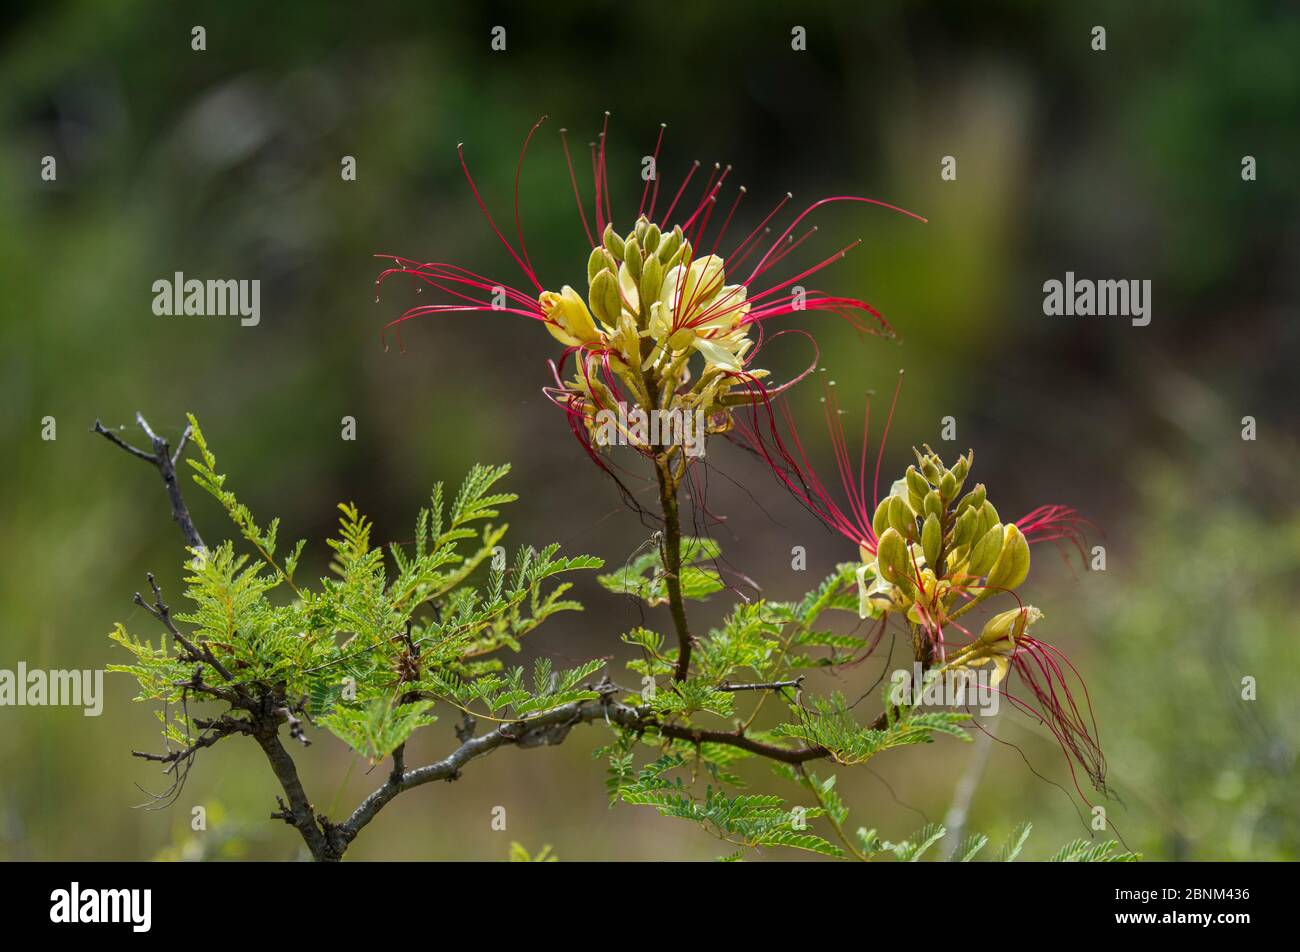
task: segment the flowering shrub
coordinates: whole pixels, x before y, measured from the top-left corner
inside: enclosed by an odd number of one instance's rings
[[[485,217],[534,290],[520,290],[457,265],[394,257],[379,281],[405,274],[445,299],[407,311],[390,326],[424,315],[494,310],[537,320],[559,346],[546,392],[589,457],[617,480],[614,444],[631,446],[654,474],[662,526],[652,550],[597,578],[607,590],[667,608],[672,635],[641,626],[621,636],[636,651],[627,688],[597,659],[563,671],[540,659],[530,672],[507,662],[522,640],[555,613],[582,610],[558,575],[603,567],[598,558],[524,546],[509,563],[500,554],[506,527],[494,521],[515,496],[498,488],[508,467],[476,467],[453,496],[438,486],[416,520],[414,542],[380,548],[357,507],[342,505],[331,576],[313,587],[295,578],[302,543],[281,555],[275,520],[263,528],[227,487],[197,422],[191,420],[195,481],[223,505],[249,553],[190,537],[189,613],[173,616],[156,586],[150,609],[170,637],[156,646],[119,628],[112,637],[133,653],[141,699],[161,703],[166,753],[144,755],[181,780],[199,751],[231,735],[251,736],[261,747],[286,794],[276,815],[298,829],[314,859],[336,859],[393,796],[434,779],[455,779],[472,759],[500,747],[557,745],[580,723],[605,723],[613,736],[603,748],[610,798],[695,822],[737,850],[785,846],[832,856],[918,858],[945,834],[931,826],[896,844],[865,828],[847,831],[847,808],[817,764],[856,766],[891,749],[947,738],[966,741],[979,725],[960,705],[931,705],[885,692],[875,719],[862,722],[842,696],[814,697],[803,683],[812,671],[851,668],[901,632],[926,680],[991,671],[991,687],[1049,730],[1097,789],[1104,789],[1104,765],[1085,691],[1069,661],[1037,636],[1044,613],[1020,601],[1033,541],[1080,542],[1086,524],[1071,508],[1046,506],[1005,523],[980,483],[967,490],[973,452],[947,465],[927,447],[881,498],[879,454],[868,492],[867,432],[855,467],[833,395],[825,405],[841,490],[833,491],[815,474],[781,394],[804,376],[774,386],[756,365],[766,321],[802,310],[827,312],[877,334],[890,327],[868,303],[798,286],[849,249],[782,279],[771,276],[816,230],[793,234],[811,212],[830,201],[881,202],[841,195],[810,205],[773,238],[769,227],[788,197],[728,254],[718,254],[744,190],[738,192],[716,232],[709,231],[729,169],[715,169],[695,206],[674,217],[698,163],[658,216],[659,180],[645,182],[640,209],[625,234],[613,228],[603,132],[593,154],[594,235],[571,162],[570,176],[589,243],[584,294],[568,282],[548,291],[532,267],[516,212],[517,247],[500,232],[466,166],[465,175]],[[695,471],[679,430],[643,426],[654,412],[698,418],[706,437],[724,435],[758,452],[785,488],[848,543],[843,563],[803,599],[743,601],[707,633],[691,627],[688,605],[724,591],[716,540],[683,534],[679,492]],[[322,816],[305,792],[279,732],[302,744],[323,729],[371,762],[391,764],[385,781],[344,819]],[[408,768],[404,748],[413,733],[434,723],[439,706],[460,714],[459,746],[442,761]],[[770,760],[793,787],[793,796],[736,793],[740,760]],[[1060,852],[1060,859],[1132,858],[1112,845],[1075,842]],[[864,634],[834,631],[835,618],[868,623]],[[168,480],[168,448],[155,438],[154,462]],[[971,859],[987,841],[972,836],[953,855]],[[1015,604],[974,623],[994,599]],[[1013,859],[1025,841],[1026,826],[1003,851]]]

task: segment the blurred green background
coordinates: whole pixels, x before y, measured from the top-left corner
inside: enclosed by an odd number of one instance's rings
[[[1300,668],[1294,601],[1300,579],[1296,371],[1300,260],[1300,14],[1291,2],[734,4],[573,4],[501,7],[420,3],[84,2],[9,6],[0,51],[0,339],[4,518],[0,522],[0,667],[97,668],[123,659],[105,637],[115,621],[154,637],[153,622],[130,602],[148,570],[175,596],[183,551],[155,473],[86,432],[95,419],[128,426],[137,408],[173,441],[193,410],[241,497],[289,538],[323,539],[339,500],[354,500],[377,521],[379,539],[402,539],[434,480],[456,480],[474,460],[513,462],[512,538],[623,560],[648,537],[540,394],[556,344],[525,319],[454,315],[405,324],[405,354],[381,344],[380,326],[420,299],[395,280],[375,304],[376,251],[447,261],[521,282],[472,202],[455,159],[459,141],[498,220],[508,221],[515,161],[527,128],[546,112],[520,191],[529,250],[547,286],[581,282],[586,253],[555,131],[565,125],[581,147],[611,110],[611,193],[616,214],[629,217],[659,122],[670,124],[660,168],[674,186],[691,160],[730,162],[751,195],[733,227],[741,236],[787,188],[799,204],[841,192],[872,195],[928,215],[928,226],[857,205],[825,208],[809,263],[860,236],[864,245],[819,278],[819,287],[872,300],[901,332],[901,344],[862,337],[826,315],[781,324],[814,330],[841,394],[891,390],[899,367],[908,371],[884,468],[901,471],[913,442],[977,452],[976,473],[1006,515],[1049,501],[1076,505],[1104,531],[1108,571],[1094,574],[1041,548],[1027,594],[1047,612],[1040,635],[1065,650],[1087,678],[1119,801],[1107,807],[1126,844],[1153,859],[1296,859],[1300,851],[1296,790]],[[66,708],[0,708],[0,858],[297,857],[296,833],[272,821],[274,781],[254,746],[231,740],[204,754],[171,810],[134,809],[163,779],[129,752],[158,746],[157,723],[126,676],[109,676],[102,717]],[[350,858],[505,858],[510,839],[572,859],[712,858],[720,846],[691,826],[633,807],[606,808],[594,726],[554,750],[501,752],[473,764],[461,781],[404,794],[354,845]],[[1004,715],[983,772],[971,769],[980,748],[948,742],[894,753],[839,778],[852,820],[896,839],[947,813],[962,776],[975,780],[966,827],[1000,838],[1022,819],[1036,823],[1031,858],[1087,831],[1056,744],[1023,718]],[[744,455],[718,440],[709,451],[709,509],[729,517],[717,534],[731,563],[776,598],[797,597],[849,552]],[[642,621],[639,611],[583,577],[577,587],[589,610],[544,625],[526,651],[571,663],[595,654],[623,658],[617,635]],[[1072,272],[1153,281],[1154,320],[1045,318],[1041,283]],[[262,324],[152,314],[152,282],[173,274],[261,279]],[[378,783],[326,736],[298,759],[316,806],[338,815]],[[793,396],[805,437],[833,476],[813,384]],[[407,754],[411,763],[443,756],[455,744],[449,712]],[[808,350],[791,335],[764,352],[779,377],[806,364]],[[209,543],[228,531],[213,503],[188,494]],[[883,658],[843,674],[837,687],[859,691],[879,675]],[[209,807],[209,833],[190,836],[190,807]],[[939,441],[940,418],[957,417],[957,446]],[[303,571],[324,572],[325,548],[315,541]],[[790,570],[793,544],[809,548],[808,572]],[[508,806],[508,832],[489,829],[494,804]],[[716,596],[695,623],[715,622],[727,606]],[[1257,157],[1258,181],[1241,181],[1242,155]],[[507,51],[490,51],[492,26],[507,27]],[[957,181],[939,180],[944,155],[958,158]],[[339,439],[342,416],[357,418],[356,442]],[[1107,27],[1106,52],[1089,48],[1094,24]],[[340,180],[342,156],[357,158],[357,181]],[[1258,679],[1258,700],[1240,700],[1242,677]],[[44,155],[57,157],[57,181],[40,179]],[[192,26],[206,27],[207,51],[191,50]],[[806,27],[808,51],[791,50],[793,26]],[[1257,418],[1258,440],[1240,438],[1245,415]],[[41,440],[43,417],[57,420],[57,440]]]

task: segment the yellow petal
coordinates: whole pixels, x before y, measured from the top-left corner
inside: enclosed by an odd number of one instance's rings
[[[1002,656],[997,656],[992,659],[995,670],[990,682],[991,687],[996,687],[1005,678],[1009,668],[1009,663],[1007,658]]]
[[[713,341],[696,337],[692,344],[704,357],[706,362],[728,372],[738,372],[743,368],[737,357],[723,346]]]
[[[593,342],[601,338],[593,319],[582,297],[569,285],[565,285],[558,294],[554,292],[544,292],[538,297],[542,310],[548,319],[547,328],[556,339],[571,346],[577,343]]]
[[[632,275],[626,263],[619,265],[618,280],[624,303],[624,310],[630,309],[634,316],[639,314],[640,307],[639,288],[639,283]]]

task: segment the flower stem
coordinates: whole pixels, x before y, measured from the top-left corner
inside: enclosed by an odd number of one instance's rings
[[[692,645],[680,582],[681,560],[681,534],[677,495],[677,482],[672,471],[671,463],[666,456],[658,456],[655,461],[664,523],[661,553],[670,608],[679,643],[679,651],[674,677],[675,681],[684,681],[688,675]]]

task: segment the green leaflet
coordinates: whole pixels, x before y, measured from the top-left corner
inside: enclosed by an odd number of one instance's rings
[[[1065,845],[1050,858],[1048,862],[1131,862],[1140,859],[1139,854],[1121,850],[1115,841],[1105,841],[1094,843],[1084,839],[1077,839]]]
[[[675,782],[659,777],[646,777],[620,791],[620,797],[625,803],[652,806],[662,815],[688,820],[708,828],[721,838],[740,846],[752,848],[783,847],[803,850],[836,857],[844,855],[842,850],[822,837],[805,829],[808,820],[823,815],[819,808],[791,809],[781,797],[770,795],[743,795],[729,797],[709,785],[703,798],[693,797],[679,779]]]
[[[332,712],[319,718],[319,723],[373,763],[381,759],[405,742],[416,729],[433,723],[437,718],[428,712],[433,702],[421,701],[395,706],[380,698],[362,707],[336,706]]]
[[[519,718],[534,716],[573,702],[598,699],[599,693],[581,686],[605,665],[602,659],[594,659],[574,668],[554,673],[550,659],[542,658],[534,662],[531,685],[525,680],[524,668],[516,666],[505,674],[486,674],[466,680],[451,672],[434,671],[418,684],[420,688],[447,699],[465,709],[484,709],[493,716]]]
[[[597,581],[608,590],[617,594],[634,596],[641,599],[651,606],[666,604],[668,600],[667,588],[658,551],[650,551],[639,555],[614,572],[598,576]],[[694,600],[703,600],[725,587],[716,569],[696,563],[715,561],[720,555],[720,547],[713,540],[705,538],[683,537],[680,548],[682,567],[680,578],[683,597]]]
[[[812,698],[807,707],[806,712],[799,722],[782,724],[773,730],[777,735],[801,739],[808,744],[827,748],[839,763],[850,765],[863,763],[880,752],[899,747],[933,742],[935,733],[947,734],[966,741],[970,739],[962,725],[971,718],[968,713],[953,711],[926,711],[904,710],[889,720],[883,730],[862,726],[855,720],[842,695],[837,692],[828,699]]]
[[[1017,827],[999,851],[998,860],[1002,862],[1010,862],[1015,860],[1019,855],[1033,828],[1032,823],[1024,822]]]

